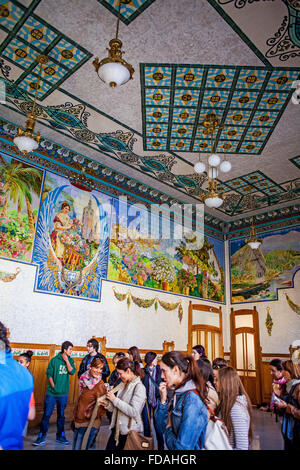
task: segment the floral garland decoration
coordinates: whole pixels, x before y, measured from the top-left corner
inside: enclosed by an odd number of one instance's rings
[[[270,314],[270,307],[267,307],[267,316],[265,322],[265,323],[269,336],[271,336],[272,326],[273,328],[273,322],[272,318]]]
[[[0,272],[0,280],[4,282],[10,282],[14,280],[21,271],[21,270],[18,266],[16,269],[16,273],[14,274],[1,271]]]
[[[300,315],[300,306],[299,306],[292,301],[286,293],[285,294],[286,298],[289,305],[292,310],[299,315]]]
[[[160,300],[157,296],[151,299],[145,299],[139,298],[133,295],[129,289],[124,295],[116,291],[115,287],[112,287],[114,294],[115,298],[120,302],[124,301],[127,296],[127,305],[128,310],[132,302],[139,307],[144,308],[150,308],[153,304],[156,312],[159,304],[163,308],[168,311],[172,311],[178,309],[178,317],[181,324],[183,316],[183,309],[181,301],[174,303],[170,303]]]

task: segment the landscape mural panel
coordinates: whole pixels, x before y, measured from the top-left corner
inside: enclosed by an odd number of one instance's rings
[[[233,240],[230,243],[231,285],[232,302],[240,302],[266,300],[276,300],[278,297],[278,289],[283,288],[293,287],[293,276],[300,267],[300,227],[296,227],[288,229],[270,232],[260,235],[262,239],[262,243],[257,250],[252,250],[249,246],[245,244],[245,239]]]
[[[157,231],[153,230],[153,220],[149,211],[144,210],[136,211],[127,204],[123,204],[116,200],[112,220],[109,258],[108,279],[112,280],[180,294],[187,295],[220,302],[224,302],[224,243],[204,234],[203,239],[203,245],[193,249],[192,245],[193,239],[199,239],[203,235],[191,230],[185,231],[176,223],[170,219],[166,222],[164,217],[161,218],[160,227]],[[165,222],[170,224],[170,229],[165,236],[161,227]],[[158,224],[157,218],[154,224]],[[182,237],[178,236],[182,232]]]
[[[2,152],[0,154],[0,256],[6,258],[30,263],[32,255],[32,250],[36,227],[41,189],[43,180],[43,171],[37,168],[13,158]]]
[[[78,297],[93,300],[100,300],[101,279],[106,278],[108,257],[110,217],[110,198],[97,191],[88,192],[71,185],[66,178],[47,172],[44,184],[34,252],[32,262],[38,265],[35,287],[35,291]]]

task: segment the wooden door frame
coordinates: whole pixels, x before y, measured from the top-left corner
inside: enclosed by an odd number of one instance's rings
[[[222,311],[221,307],[217,308],[212,306],[201,304],[193,304],[190,300],[188,310],[188,344],[187,346],[188,354],[192,354],[192,332],[199,330],[207,330],[214,331],[220,333],[219,345],[220,357],[224,357],[223,337],[222,316]],[[202,311],[215,313],[219,314],[219,328],[213,325],[202,325],[198,324],[193,326],[193,310],[198,310]]]
[[[231,340],[230,355],[230,361],[233,367],[236,368],[236,343],[235,338],[236,334],[245,332],[246,333],[252,333],[254,336],[255,358],[256,364],[256,395],[258,400],[258,404],[262,402],[263,391],[262,386],[262,349],[260,345],[259,319],[257,310],[255,305],[252,309],[240,309],[234,310],[234,308],[231,308],[230,321],[230,336]],[[238,315],[251,315],[253,319],[253,328],[249,327],[245,327],[235,328],[235,317],[238,311]]]

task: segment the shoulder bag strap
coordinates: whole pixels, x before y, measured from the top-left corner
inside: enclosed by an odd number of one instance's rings
[[[82,441],[81,450],[85,450],[86,448],[91,429],[93,425],[96,418],[99,407],[105,399],[107,395],[101,395],[97,400],[91,417],[89,423],[88,427],[86,430]],[[123,385],[122,381],[120,384],[115,387],[111,390],[114,394],[115,393],[121,389]]]

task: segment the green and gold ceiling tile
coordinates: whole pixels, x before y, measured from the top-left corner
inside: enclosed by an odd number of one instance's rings
[[[195,139],[194,142],[192,151],[195,152],[210,152],[211,148],[211,144],[210,140],[200,139]]]
[[[247,140],[251,140],[258,141],[265,140],[265,139],[270,131],[270,129],[265,127],[266,128],[256,127],[250,127],[245,135],[244,139]]]
[[[192,106],[196,107],[198,103],[199,95],[199,90],[189,89],[190,90],[182,89],[175,89],[174,100],[174,106]]]
[[[12,40],[6,47],[2,53],[2,55],[18,65],[26,69],[31,66],[34,61],[39,54],[40,53],[16,38],[13,38]]]
[[[252,193],[256,192],[257,190],[254,186],[246,184],[245,186],[240,186],[238,189],[239,193],[246,195]]]
[[[162,87],[163,86],[171,86],[171,77],[172,71],[171,67],[157,66],[150,67],[149,65],[149,67],[145,67],[145,73],[144,78],[145,82],[145,86],[149,87],[156,86]]]
[[[218,119],[220,121],[222,121],[224,114],[225,110],[222,108],[207,108],[201,107],[200,113],[199,114],[198,125],[199,127],[203,127],[201,123],[202,123],[205,118],[210,114],[214,114]]]
[[[31,74],[28,74],[21,82],[18,86],[27,92],[33,94],[35,94],[36,88],[37,82],[38,84],[38,79],[35,75]],[[39,87],[37,94],[37,98],[41,100],[46,93],[51,90],[52,86],[52,85],[45,82],[46,81],[41,81]]]
[[[261,149],[263,143],[262,142],[258,143],[259,142],[244,141],[239,150],[239,153],[243,153],[256,154],[260,153]]]
[[[57,35],[54,31],[33,17],[31,15],[26,21],[23,25],[18,32],[18,37],[30,44],[31,44],[40,50],[43,50],[56,39]]]
[[[189,124],[193,124],[195,120],[196,113],[196,109],[190,108],[192,109],[182,108],[174,108],[173,111],[173,122],[176,123]]]
[[[51,83],[54,84],[61,80],[65,77],[68,72],[67,70],[62,68],[57,64],[51,61],[47,61],[49,62],[42,68],[41,78],[46,80]],[[38,64],[33,70],[32,73],[37,75],[38,77],[40,67]]]
[[[217,68],[211,67],[208,71],[205,86],[207,88],[231,88],[233,79],[235,74],[235,69]]]
[[[151,106],[155,105],[162,106],[169,106],[170,98],[170,91],[171,90],[167,89],[146,88],[145,91],[145,100],[146,106],[150,105]]]
[[[24,13],[24,10],[10,1],[6,2],[5,1],[1,1],[0,8],[0,27],[10,31],[15,27],[16,23],[20,20]]]
[[[295,157],[289,160],[291,161],[291,162],[299,168],[300,168],[300,155]]]
[[[178,66],[176,70],[175,86],[178,87],[201,87],[203,75],[203,70],[205,70],[201,67],[184,67]]]
[[[236,110],[229,110],[225,121],[225,125],[230,125],[234,124],[239,125],[246,125],[251,115],[251,110],[246,109]]]
[[[159,123],[164,122],[168,122],[169,118],[169,109],[167,108],[147,107],[146,110],[146,121],[149,122],[155,122]]]
[[[253,89],[261,89],[267,74],[267,70],[257,69],[242,69],[239,74],[239,77],[236,84],[236,89],[242,89],[246,90]]]
[[[217,90],[210,90],[206,89],[204,93],[202,103],[202,107],[220,107],[225,108],[228,98],[229,94],[229,90],[225,90],[221,89]]]
[[[226,139],[235,140],[239,140],[245,130],[245,127],[242,126],[238,127],[229,126],[225,126],[222,130],[220,135],[220,139]]]
[[[127,25],[129,24],[139,15],[150,5],[156,0],[126,0],[121,4],[120,15],[120,20]],[[98,2],[105,6],[108,9],[117,17],[119,16],[119,0],[98,0]]]
[[[166,150],[167,139],[155,138],[148,138],[146,142],[146,150]]]
[[[68,68],[71,69],[82,61],[88,57],[88,54],[84,51],[80,49],[70,42],[62,38],[58,43],[47,55],[53,58],[58,62]]]
[[[257,172],[248,173],[250,174],[243,175],[243,180],[244,180],[252,184],[254,184],[259,181],[265,180],[266,178],[266,176],[262,173],[259,171],[255,171]]]
[[[191,142],[190,140],[179,139],[173,138],[170,143],[170,150],[179,152],[182,151],[189,151]]]
[[[253,117],[251,122],[251,126],[264,126],[268,127],[273,126],[274,123],[278,117],[278,112],[266,111],[256,111]]]
[[[189,140],[192,136],[193,131],[193,127],[192,125],[178,124],[173,124],[172,128],[171,137],[178,138],[189,138]]]
[[[167,137],[168,131],[168,124],[152,123],[147,123],[146,126],[146,133],[147,137],[156,137],[158,138],[163,137]]]
[[[298,79],[299,75],[299,71],[293,70],[274,70],[268,82],[266,89],[269,90],[269,89],[281,91],[290,91],[292,87],[294,81]]]
[[[259,109],[276,110],[276,109],[280,110],[285,103],[288,96],[285,94],[273,92],[265,92],[259,103],[258,108]]]
[[[239,141],[230,140],[218,140],[218,142],[216,148],[216,152],[229,153],[235,153],[238,145],[239,145]]]
[[[253,108],[256,102],[258,96],[258,92],[246,91],[235,91],[233,94],[231,102],[231,107],[242,108]]]

